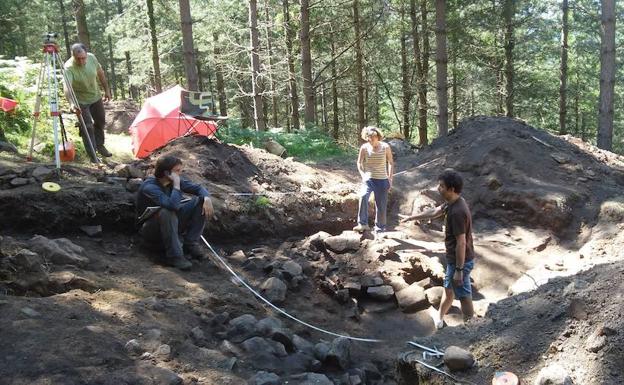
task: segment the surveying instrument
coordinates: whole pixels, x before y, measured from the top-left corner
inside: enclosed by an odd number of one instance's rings
[[[33,116],[33,125],[29,151],[28,160],[32,160],[36,129],[37,122],[40,114],[41,100],[43,92],[44,84],[47,80],[48,97],[50,113],[52,120],[55,160],[56,168],[60,169],[61,165],[58,126],[61,121],[63,141],[63,150],[64,152],[67,141],[58,106],[58,94],[59,90],[58,81],[58,71],[61,74],[69,99],[71,105],[78,107],[79,104],[71,84],[68,79],[63,63],[59,55],[59,48],[56,43],[57,33],[47,33],[43,35],[43,60],[42,60],[37,83],[37,91]],[[92,154],[92,158],[100,166],[100,161],[96,154],[95,149],[90,136],[88,133],[82,114],[78,114],[79,124],[83,137],[87,138],[86,143],[90,146],[86,150]]]

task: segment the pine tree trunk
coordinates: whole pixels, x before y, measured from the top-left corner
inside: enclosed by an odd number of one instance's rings
[[[339,111],[338,100],[337,81],[335,77],[332,80],[332,137],[336,140],[338,139],[339,131]],[[332,67],[333,72],[335,72],[335,64]]]
[[[200,92],[204,92],[204,80],[203,76],[201,59],[200,59],[198,50],[196,49],[195,48],[194,53],[198,83],[198,89]],[[211,97],[212,95],[212,86],[210,76],[210,70],[208,67],[209,88],[211,92]],[[214,102],[213,100],[213,104],[214,106]]]
[[[112,89],[113,97],[116,100],[118,97],[117,84],[117,80],[115,66],[115,61],[113,53],[112,43],[112,39],[110,35],[107,36],[108,44],[109,57],[111,69],[111,85]]]
[[[219,102],[219,114],[222,116],[227,116],[227,100],[224,81],[221,61],[220,46],[217,33],[213,33],[214,47],[215,72],[216,80],[216,84]]]
[[[217,115],[217,108],[215,100],[215,91],[213,85],[212,79],[211,68],[206,64],[206,71],[208,79],[208,89],[210,93],[211,97],[211,115]],[[195,54],[196,60],[200,91],[204,92],[203,91],[202,83],[202,70],[201,72],[202,64],[200,61],[199,54],[196,49]]]
[[[567,110],[567,76],[568,64],[567,66],[568,56],[568,0],[563,0],[562,7],[562,25],[561,46],[560,69],[560,83],[559,92],[560,96],[559,107],[559,134],[562,135],[567,134],[566,120]]]
[[[418,21],[416,13],[416,0],[410,0],[410,14],[412,25],[412,36],[414,52],[414,60],[416,64],[418,99],[419,133],[419,145],[424,146],[428,144],[427,101],[427,88],[428,66],[429,51],[427,21],[427,0],[422,0],[420,5],[421,15],[421,27],[422,33],[418,33]],[[421,40],[422,42],[422,51],[421,48]]]
[[[379,98],[379,91],[378,86],[379,85],[375,84],[375,95],[374,99],[375,117],[376,126],[380,128],[382,124],[381,121],[380,111]]]
[[[146,0],[147,4],[148,18],[151,39],[152,57],[153,66],[154,82],[154,87],[157,93],[162,93],[162,84],[159,59],[158,44],[154,15],[153,0]]]
[[[25,20],[21,18],[19,18],[17,24],[17,29],[18,27],[17,34],[18,38],[17,39],[19,43],[18,47],[19,49],[19,55],[22,56],[27,56],[28,52],[26,40],[27,33],[26,35],[24,25],[25,24]],[[52,28],[48,27],[48,31]]]
[[[132,64],[129,51],[124,51],[126,66],[126,70],[128,78],[129,92],[130,97],[133,101],[138,99],[138,90],[136,86],[131,82],[131,77],[133,73],[132,66]]]
[[[65,45],[67,58],[71,57],[70,45],[70,41],[67,23],[66,14],[64,3],[64,0],[59,0],[59,7],[60,9],[62,26]]]
[[[192,21],[189,0],[179,0],[180,18],[181,24],[182,38],[184,65],[187,82],[187,89],[191,91],[198,91],[199,88],[197,70],[194,47],[192,25]]]
[[[428,96],[427,98],[428,90],[427,85],[428,85],[430,49],[429,38],[428,9],[427,10],[428,0],[421,0],[421,7],[422,29],[422,57],[421,61],[423,66],[423,76],[421,85],[422,89],[419,96],[421,105],[420,108],[423,110],[420,114],[420,119],[423,120],[419,123],[423,126],[422,130],[428,130]],[[425,140],[424,144],[428,143]]]
[[[504,64],[497,62],[495,63],[496,67],[495,69],[496,79],[497,96],[496,101],[496,115],[504,115],[505,89],[505,83],[504,74],[502,66]],[[496,43],[494,45],[496,48]]]
[[[458,93],[457,80],[456,51],[457,47],[453,46],[452,49],[452,109],[452,123],[453,129],[457,129],[458,121],[458,116],[459,110],[458,112],[457,93]]]
[[[326,91],[325,84],[324,81],[321,87],[321,98],[322,118],[323,128],[327,133],[328,129],[328,117],[327,108]]]
[[[471,89],[470,106],[470,115],[473,116],[475,115],[475,98],[474,89]]]
[[[83,0],[72,0],[75,19],[76,20],[78,40],[90,49],[91,47],[89,33],[86,18],[85,8]]]
[[[303,81],[303,89],[305,109],[304,110],[304,121],[306,125],[314,123],[315,117],[315,113],[314,92],[312,80],[312,71],[311,48],[309,31],[310,27],[309,16],[309,0],[301,0],[300,11],[301,29],[300,34],[301,56],[301,65]]]
[[[363,56],[360,35],[360,30],[359,9],[358,0],[353,0],[353,18],[355,37],[356,41],[355,48],[355,64],[357,96],[356,102],[357,110],[357,118],[356,137],[359,137],[359,134],[362,128],[366,126],[364,89],[363,72]]]
[[[599,116],[597,138],[597,145],[599,148],[611,151],[612,147],[613,134],[614,106],[615,66],[616,65],[615,56],[616,51],[615,42],[615,0],[601,0],[601,44],[600,67]]]
[[[411,138],[410,121],[410,104],[412,96],[411,93],[411,86],[410,77],[411,79],[410,69],[407,62],[406,34],[404,30],[404,15],[405,13],[403,5],[400,9],[401,27],[400,45],[401,51],[401,63],[402,85],[402,118],[401,129],[403,136],[407,139]]]
[[[131,81],[132,71],[132,67],[130,55],[129,51],[125,51],[124,53],[126,65],[126,74],[127,72],[129,90],[130,98],[137,101],[138,95],[138,91],[135,85],[133,85]],[[121,0],[117,0],[117,12],[120,16],[123,12],[123,6]]]
[[[575,120],[574,135],[577,136],[579,135],[579,117],[580,119],[579,110],[579,76],[577,71],[576,76],[576,86],[575,88],[576,90],[574,98],[574,106]]]
[[[269,8],[269,0],[264,1],[265,16],[266,20],[265,21],[265,31],[267,43],[267,52],[269,64],[268,71],[269,81],[271,92],[271,101],[272,121],[273,127],[278,127],[278,112],[277,97],[275,81],[273,75],[273,61],[272,42],[270,37],[269,28],[270,15]]]
[[[250,103],[247,97],[241,97],[239,98],[238,99],[239,109],[241,113],[241,124],[242,128],[249,128],[252,124],[252,120],[251,113],[249,107]]]
[[[322,94],[320,98],[316,95],[316,91],[315,93],[315,99],[314,112],[315,116],[314,121],[314,125],[318,127],[319,125],[319,104],[322,103]],[[322,83],[322,78],[321,81]]]
[[[126,100],[125,85],[122,77],[119,77],[118,80],[119,84],[118,85],[118,89],[120,93],[121,100]]]
[[[251,58],[252,82],[252,89],[254,109],[254,123],[256,131],[265,131],[266,127],[264,119],[264,108],[262,96],[263,91],[260,76],[260,66],[259,47],[260,45],[257,24],[257,0],[249,0],[249,17],[250,33],[251,47],[250,54]]]
[[[115,100],[118,98],[117,87],[117,80],[115,68],[115,62],[112,45],[112,39],[110,35],[111,34],[107,34],[108,56],[108,60],[110,63],[111,72],[111,76],[110,81],[113,95],[112,95]],[[110,15],[108,5],[108,1],[104,4],[105,16],[106,24],[110,23]]]
[[[282,0],[284,19],[284,30],[287,59],[288,63],[289,85],[292,127],[296,130],[300,129],[299,114],[299,103],[295,73],[294,59],[292,54],[293,42],[293,32],[291,24],[290,26],[289,0]]]
[[[333,116],[332,137],[336,140],[338,139],[339,131],[339,113],[338,98],[337,81],[337,77],[336,60],[332,60],[331,65],[332,87],[332,97],[333,103],[332,108],[333,112]],[[334,31],[332,22],[330,25],[330,45],[332,58],[336,56],[335,41]]]
[[[347,124],[347,110],[345,104],[345,97],[343,97],[342,100],[342,110],[341,108],[342,114],[342,118],[343,126],[346,126]]]
[[[368,78],[369,73],[365,67],[364,65],[363,67],[363,74],[364,80],[363,78],[364,90],[364,109],[365,125],[368,125],[369,119],[370,106],[369,105],[369,76]]]
[[[446,0],[436,0],[436,87],[438,111],[437,110],[438,136],[441,137],[448,134],[448,106],[447,67],[448,59],[446,43]]]
[[[515,12],[515,0],[505,0],[503,14],[505,25],[505,76],[505,115],[508,117],[513,117],[514,115],[513,107],[514,103],[514,63],[513,52],[515,43],[514,32],[514,23],[513,23]]]

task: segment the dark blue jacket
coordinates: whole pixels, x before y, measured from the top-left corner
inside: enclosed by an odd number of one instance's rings
[[[151,176],[143,182],[138,191],[136,201],[136,211],[138,217],[150,206],[159,206],[174,211],[178,211],[180,207],[180,202],[182,198],[182,193],[186,193],[202,197],[209,197],[209,191],[200,185],[192,182],[182,176],[180,179],[180,190],[173,188],[173,184],[166,186],[161,185],[155,177]]]

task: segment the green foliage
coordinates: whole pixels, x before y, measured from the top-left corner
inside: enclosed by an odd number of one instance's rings
[[[258,196],[255,201],[255,205],[259,208],[267,208],[271,206],[271,202],[269,198],[265,196]]]
[[[230,122],[229,127],[221,130],[219,136],[225,142],[241,145],[249,145],[256,147],[263,148],[265,142],[270,139],[274,140],[283,146],[286,150],[288,156],[292,156],[305,161],[311,161],[337,157],[351,157],[355,155],[352,149],[341,147],[334,142],[326,133],[317,128],[305,130],[300,130],[292,133],[264,131],[266,132],[260,132],[240,127],[240,122],[235,120]]]
[[[0,112],[0,140],[6,140],[5,133],[10,136],[13,134],[22,134],[28,131],[30,126],[28,121],[30,118],[30,114],[27,107],[22,107],[10,112]],[[19,100],[18,96],[3,85],[0,78],[0,96],[15,100]]]
[[[15,100],[19,103],[15,110],[7,113],[0,111],[0,140],[7,139],[17,145],[15,138],[26,136],[30,130],[30,124],[32,114],[29,107],[30,102],[34,100],[28,89],[21,84],[22,79],[28,82],[28,77],[20,74],[28,72],[32,67],[29,62],[22,60],[0,60],[0,96]]]
[[[266,196],[254,196],[250,197],[250,199],[245,201],[243,209],[246,212],[252,215],[258,215],[266,211],[266,209],[271,208],[272,204],[271,200]]]

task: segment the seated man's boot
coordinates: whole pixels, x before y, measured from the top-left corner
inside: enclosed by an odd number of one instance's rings
[[[181,270],[190,270],[192,266],[192,263],[184,257],[180,256],[181,257],[176,257],[166,258],[165,260],[165,264],[169,266],[174,267]]]
[[[185,254],[189,255],[192,259],[202,260],[207,258],[207,257],[199,243],[192,243],[190,244],[184,244],[183,249],[185,253]]]

